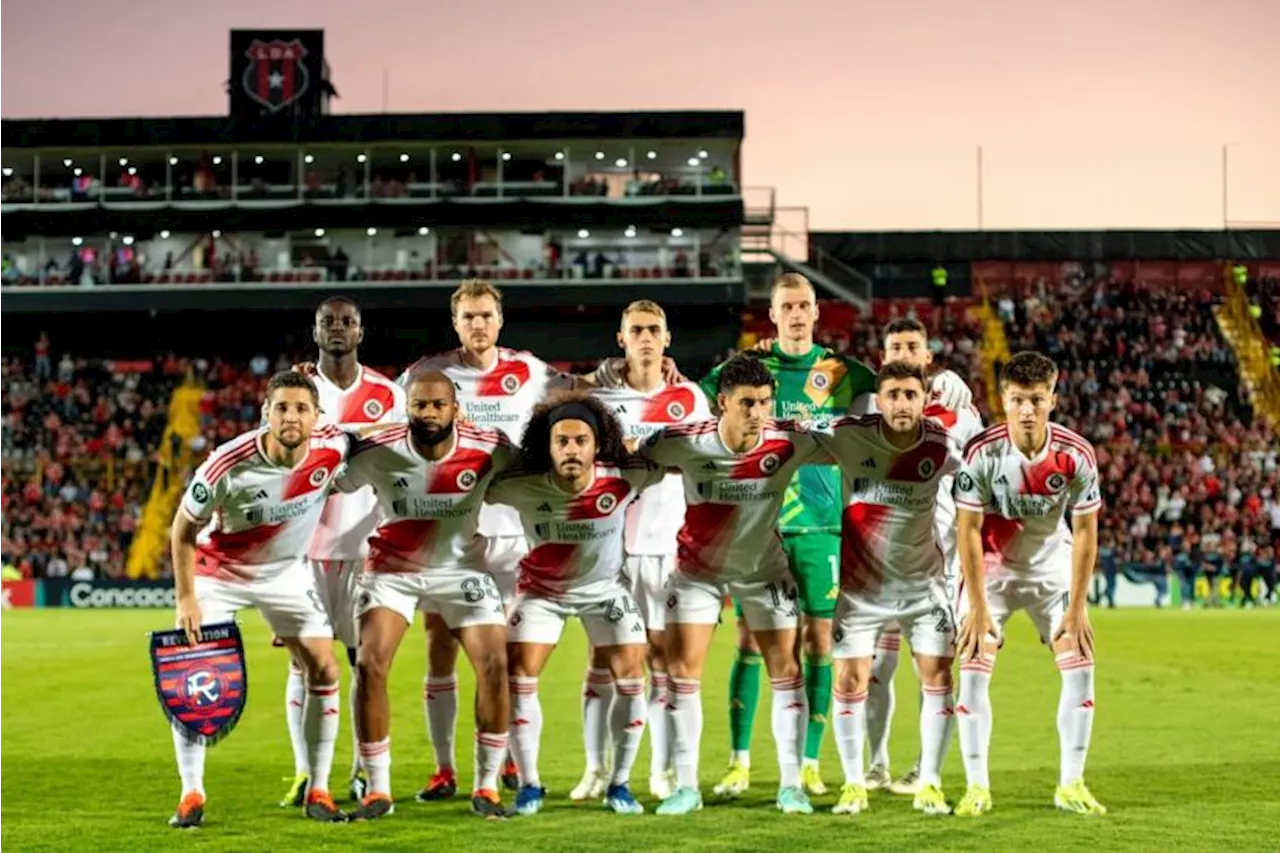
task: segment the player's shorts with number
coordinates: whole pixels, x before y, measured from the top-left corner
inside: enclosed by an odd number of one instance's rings
[[[485,538],[485,564],[488,572],[497,584],[503,603],[508,604],[514,600],[519,564],[529,550],[527,539],[522,535],[516,536],[491,536]]]
[[[577,602],[570,600],[559,600],[526,593],[517,597],[508,625],[508,642],[554,645],[558,643],[566,620],[575,616],[580,620],[592,645],[597,648],[620,645],[642,645],[647,643],[647,635],[639,608],[628,590],[620,582],[615,590],[589,602]]]
[[[407,573],[366,572],[360,577],[357,612],[360,617],[374,608],[382,607],[395,611],[412,625],[416,611],[439,615],[450,630],[481,625],[502,625],[505,621],[505,612],[499,590],[493,578],[485,572],[458,568],[442,568]]]
[[[333,638],[333,630],[329,616],[317,587],[311,567],[306,559],[297,559],[280,570],[251,581],[227,580],[219,577],[199,576],[195,577],[195,592],[202,614],[203,625],[231,621],[238,610],[253,607],[260,612],[274,634],[282,639],[303,638]]]
[[[1035,627],[1043,643],[1048,644],[1059,627],[1064,616],[1070,599],[1070,558],[1069,553],[1057,571],[1026,576],[1003,573],[986,579],[986,596],[994,628],[1002,639],[1005,624],[1016,611],[1025,610]],[[968,610],[967,595],[961,583],[957,593],[960,603],[959,612],[961,619]]]
[[[649,631],[663,631],[665,626],[665,616],[666,584],[675,567],[675,555],[639,555],[627,557],[624,564],[624,574],[633,598],[640,610],[643,621]]]
[[[356,613],[358,581],[364,567],[364,560],[310,560],[316,587],[323,605],[330,616],[335,638],[351,649],[357,648],[358,636]]]
[[[943,579],[939,578],[921,591],[903,590],[902,594],[881,594],[841,592],[833,626],[833,658],[865,658],[874,656],[877,641],[882,632],[892,627],[899,627],[914,654],[936,657],[953,657],[955,653],[956,623],[953,607],[948,599]]]
[[[665,618],[667,624],[718,624],[726,596],[733,596],[751,631],[796,629],[799,617],[797,585],[785,570],[769,572],[758,579],[729,583],[688,573],[678,569],[671,575],[666,587]]]

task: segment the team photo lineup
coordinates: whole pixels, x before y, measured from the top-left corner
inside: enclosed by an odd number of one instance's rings
[[[813,342],[819,301],[805,277],[787,272],[774,282],[768,311],[777,336],[728,359],[699,381],[687,380],[666,353],[671,340],[663,307],[645,299],[628,304],[619,320],[616,358],[603,343],[599,369],[583,376],[560,373],[529,353],[502,348],[503,293],[487,280],[463,280],[449,302],[460,347],[418,360],[392,381],[359,362],[364,330],[357,302],[336,294],[315,309],[316,359],[269,378],[261,427],[215,447],[191,478],[170,532],[179,631],[197,649],[242,611],[257,609],[289,656],[285,708],[296,769],[282,802],[321,822],[369,821],[393,814],[389,680],[393,660],[421,613],[426,642],[423,705],[437,769],[415,799],[445,801],[469,784],[471,811],[488,819],[533,816],[556,799],[538,775],[544,716],[538,681],[569,623],[578,622],[588,639],[580,714],[585,766],[568,799],[597,801],[614,814],[688,815],[704,808],[702,684],[729,681],[731,758],[707,798],[734,799],[749,788],[762,666],[769,677],[769,723],[779,776],[775,807],[785,815],[862,813],[877,789],[902,795],[921,814],[979,817],[994,808],[1000,783],[986,767],[994,713],[989,688],[1007,620],[1024,610],[1060,673],[1058,779],[1044,779],[1045,802],[1078,816],[1107,814],[1084,781],[1094,713],[1094,638],[1086,603],[1098,553],[1099,473],[1091,443],[1052,420],[1059,369],[1047,355],[1021,351],[1004,364],[1000,390],[1007,422],[984,426],[963,376],[933,369],[927,327],[913,318],[891,320],[881,331],[881,362],[873,367]],[[903,640],[919,679],[919,754],[909,771],[891,776],[887,752],[894,672]],[[209,741],[174,720],[172,733],[182,793],[170,826],[199,827],[218,800],[203,784]],[[459,650],[474,674],[474,779],[458,775]],[[737,651],[730,672],[704,667],[717,625],[736,623]],[[344,716],[354,732],[353,764],[345,778],[334,778],[334,754]],[[841,764],[830,791],[817,758],[829,727]],[[940,775],[953,740],[963,758],[964,784]],[[648,786],[630,777],[647,731],[650,755]],[[341,669],[350,666],[353,689],[339,697]]]

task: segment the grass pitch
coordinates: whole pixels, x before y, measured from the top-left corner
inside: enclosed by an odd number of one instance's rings
[[[393,785],[399,804],[391,817],[361,825],[317,825],[277,805],[292,765],[282,713],[286,660],[255,613],[241,614],[249,657],[249,705],[235,733],[209,752],[206,785],[209,797],[204,829],[179,834],[165,825],[180,793],[167,725],[153,693],[145,632],[171,622],[167,611],[6,611],[0,624],[2,834],[4,850],[86,850],[281,851],[439,849],[450,851],[611,850],[846,850],[852,847],[946,850],[1274,850],[1280,818],[1280,611],[1094,611],[1099,644],[1098,707],[1087,779],[1111,814],[1101,820],[1061,814],[1051,806],[1059,761],[1055,719],[1059,680],[1048,652],[1040,647],[1024,617],[1015,618],[992,685],[995,720],[991,764],[995,812],[981,819],[927,818],[912,812],[909,799],[873,793],[870,812],[853,818],[829,815],[841,775],[828,729],[823,773],[834,793],[815,801],[819,815],[786,818],[773,809],[777,775],[769,733],[769,697],[762,697],[754,746],[753,788],[738,802],[715,804],[709,793],[728,759],[726,691],[733,632],[721,630],[706,670],[702,780],[708,808],[687,818],[618,817],[566,798],[583,769],[578,697],[586,647],[581,631],[572,625],[541,681],[546,724],[542,754],[544,782],[551,792],[548,808],[539,816],[493,823],[470,817],[464,796],[448,804],[419,805],[411,798],[433,769],[420,706],[424,653],[420,629],[409,634],[392,674]],[[893,756],[898,771],[906,769],[917,748],[915,680],[905,663],[898,673]],[[471,785],[470,680],[463,664],[459,752],[463,788]],[[343,789],[352,750],[343,682],[344,717],[332,787]],[[963,768],[954,743],[943,782],[953,804],[963,792]],[[648,745],[646,738],[632,786],[647,807]]]

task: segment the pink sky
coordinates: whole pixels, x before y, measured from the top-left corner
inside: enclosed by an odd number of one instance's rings
[[[1230,142],[1229,218],[1235,223],[1280,223],[1280,3],[1275,0],[885,0],[636,0],[464,0],[435,3],[410,0],[178,3],[169,0],[9,0],[0,33],[0,111],[6,117],[224,114],[230,28],[323,28],[341,112],[380,111],[384,68],[389,74],[392,111],[744,109],[747,116],[745,184],[777,186],[779,205],[809,207],[811,227],[838,229],[976,228],[976,146],[984,146],[986,228],[1223,227],[1221,145]]]

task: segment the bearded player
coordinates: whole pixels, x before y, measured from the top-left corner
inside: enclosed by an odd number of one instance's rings
[[[201,625],[231,621],[238,610],[252,606],[260,611],[274,633],[305,668],[306,690],[302,713],[310,783],[306,796],[306,816],[329,823],[346,819],[327,791],[339,721],[339,668],[333,652],[333,631],[305,554],[325,506],[328,489],[349,454],[354,437],[334,426],[318,427],[319,395],[313,381],[300,373],[286,372],[273,375],[266,388],[266,425],[221,445],[200,465],[186,491],[172,526],[171,540],[178,623],[192,642],[199,642]],[[182,799],[169,824],[177,829],[201,826],[205,805],[204,773],[206,746],[189,740],[175,725],[172,735],[182,783]]]
[[[665,470],[631,457],[624,446],[621,425],[597,399],[581,394],[558,396],[534,409],[522,445],[522,471],[498,480],[489,489],[487,500],[515,507],[532,538],[532,547],[520,564],[518,595],[508,626],[513,751],[522,781],[516,801],[516,813],[529,816],[543,809],[547,790],[541,785],[538,762],[543,718],[537,682],[561,635],[565,621],[573,615],[580,619],[596,654],[606,661],[615,689],[609,712],[609,728],[614,750],[611,773],[603,805],[617,814],[638,814],[644,811],[630,791],[629,779],[643,733],[646,708],[643,677],[646,634],[640,612],[624,582],[623,569],[627,507],[640,492],[662,481]]]
[[[1040,353],[1020,352],[1007,362],[1002,377],[1002,402],[1008,421],[988,429],[968,443],[954,489],[957,511],[957,541],[962,570],[961,607],[966,610],[959,633],[960,689],[956,712],[968,788],[955,814],[976,817],[993,808],[987,768],[992,716],[989,687],[1005,623],[1016,610],[1026,610],[1045,645],[1052,649],[1062,682],[1057,717],[1060,746],[1060,776],[1053,800],[1058,809],[1093,816],[1107,813],[1083,781],[1094,716],[1094,637],[1087,613],[1087,594],[1097,558],[1098,514],[1102,504],[1093,446],[1078,434],[1048,420],[1056,404],[1057,366]]]
[[[804,677],[809,713],[804,749],[803,783],[809,794],[820,795],[826,791],[817,763],[831,700],[831,646],[832,620],[838,598],[841,499],[840,476],[836,466],[808,466],[798,469],[786,492],[779,519],[785,553],[799,589],[799,604],[803,622]],[[857,397],[874,391],[874,373],[860,361],[816,344],[814,336],[819,312],[814,288],[804,276],[787,272],[774,283],[769,315],[777,330],[777,340],[762,342],[764,363],[776,381],[773,415],[779,419],[830,420],[847,414]],[[720,796],[738,796],[750,786],[750,748],[759,693],[761,656],[735,602],[738,619],[738,651],[730,671],[730,768],[713,792]],[[961,378],[947,370],[932,378],[932,389],[951,410],[967,407],[972,396]],[[719,367],[701,382],[709,398],[715,397]]]
[[[836,668],[834,732],[845,776],[834,814],[857,814],[869,807],[864,766],[868,691],[876,642],[886,625],[900,626],[910,640],[923,691],[919,722],[922,748],[921,783],[913,807],[931,816],[951,813],[941,788],[940,773],[954,722],[951,669],[954,654],[955,620],[944,577],[944,559],[938,544],[935,515],[940,483],[959,467],[958,450],[944,429],[924,418],[928,381],[922,367],[902,359],[886,363],[877,375],[876,415],[844,418],[814,429],[814,438],[841,467],[845,505],[842,524],[841,593],[833,634]]]
[[[674,779],[669,767],[669,740],[664,702],[668,687],[663,634],[664,586],[674,567],[677,535],[684,518],[685,502],[679,473],[671,473],[660,483],[644,491],[627,509],[625,574],[648,631],[647,663],[650,675],[647,717],[651,748],[649,793],[661,801],[674,791]],[[711,417],[708,403],[698,384],[690,382],[669,383],[663,376],[663,357],[671,341],[664,309],[653,301],[641,300],[626,306],[616,338],[626,357],[626,367],[617,387],[596,389],[593,393],[619,419],[628,442],[643,440],[656,431],[672,424]],[[614,691],[606,657],[596,650],[584,680],[582,712],[587,763],[582,781],[569,793],[572,800],[599,798],[605,793],[609,779],[604,760],[607,752],[608,712]]]
[[[398,385],[358,362],[358,349],[365,336],[360,311],[355,302],[343,296],[332,296],[321,303],[315,311],[313,339],[319,350],[316,366],[310,373],[320,395],[320,423],[341,424],[395,423],[404,420],[404,392]],[[308,553],[321,599],[329,613],[336,639],[345,646],[347,658],[354,671],[358,636],[355,621],[356,585],[368,551],[367,541],[378,521],[377,502],[370,488],[347,494],[333,493],[327,500]],[[302,666],[291,659],[286,689],[285,711],[295,762],[294,780],[280,805],[301,806],[305,800],[308,760],[302,715],[306,692]],[[359,803],[366,793],[366,777],[361,768],[357,741],[355,745],[349,789],[352,799]]]
[[[356,699],[360,736],[359,751],[369,772],[369,793],[350,815],[353,820],[380,818],[394,810],[390,784],[390,713],[387,680],[396,651],[417,610],[440,617],[465,651],[476,674],[475,784],[472,797],[472,812],[492,819],[506,816],[497,792],[499,771],[507,746],[508,702],[505,612],[497,586],[484,567],[484,541],[475,533],[487,485],[515,462],[517,452],[501,432],[456,422],[458,407],[452,381],[437,371],[415,373],[407,383],[408,423],[357,443],[338,486],[345,491],[371,487],[378,499],[381,520],[370,541],[367,567],[359,583],[359,675]]]
[[[897,667],[902,634],[897,625],[890,622],[877,641],[865,703],[866,737],[871,749],[871,765],[865,775],[865,786],[869,791],[888,787],[893,793],[913,795],[917,793],[920,770],[919,755],[912,769],[897,780],[891,781],[888,743],[894,707],[893,677]],[[890,321],[884,329],[882,359],[884,365],[899,363],[914,365],[928,373],[933,361],[926,328],[918,319],[904,318]],[[947,474],[940,479],[935,514],[936,528],[945,563],[948,600],[954,603],[959,567],[955,544],[955,505],[952,496],[953,475]],[[924,409],[924,416],[933,424],[944,429],[955,447],[962,448],[983,429],[981,415],[973,405],[949,410],[934,394]],[[855,400],[854,409],[860,413],[877,413],[878,393]]]

